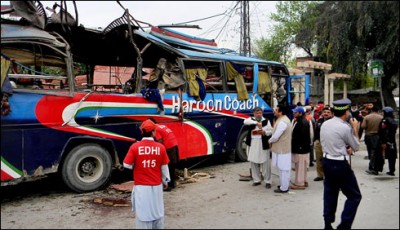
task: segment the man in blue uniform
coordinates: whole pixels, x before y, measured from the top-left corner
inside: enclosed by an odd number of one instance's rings
[[[336,229],[351,229],[358,207],[362,197],[355,175],[348,161],[351,154],[359,149],[360,144],[358,136],[358,122],[354,117],[347,121],[350,115],[350,106],[351,102],[348,98],[332,102],[333,106],[334,117],[324,122],[321,127],[320,135],[320,139],[323,151],[323,159],[322,161],[325,178],[324,183],[324,193],[323,198],[324,202],[323,215],[325,223],[325,229],[333,229],[331,225],[335,220],[335,214],[340,190],[347,197],[341,216],[341,222]]]

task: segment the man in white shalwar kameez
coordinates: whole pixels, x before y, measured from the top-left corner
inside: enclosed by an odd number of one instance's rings
[[[270,154],[268,141],[265,138],[272,135],[272,127],[268,119],[263,118],[263,111],[260,107],[256,107],[253,111],[253,117],[244,120],[244,125],[248,127],[249,132],[246,138],[248,160],[251,165],[251,174],[253,181],[253,185],[256,186],[261,184],[262,179],[264,180],[267,189],[271,188],[271,171]],[[263,138],[265,143],[263,145]]]
[[[154,137],[156,133],[156,125],[149,119],[143,122],[140,128],[142,131],[142,140],[131,145],[124,159],[123,164],[125,168],[133,169],[134,183],[131,196],[132,200],[132,211],[136,214],[135,229],[164,229],[164,212],[163,189],[167,187],[170,180],[170,176],[168,167],[169,159],[165,148],[163,144],[154,141]]]

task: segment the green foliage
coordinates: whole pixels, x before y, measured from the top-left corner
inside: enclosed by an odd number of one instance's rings
[[[281,1],[276,3],[277,13],[271,13],[271,19],[275,22],[275,26],[273,28],[273,34],[270,39],[262,39],[256,42],[258,49],[258,56],[271,60],[286,62],[291,58],[291,47],[294,43],[298,47],[303,49],[308,55],[312,56],[311,49],[313,44],[313,40],[307,36],[307,31],[315,18],[315,6],[319,3],[316,1]],[[301,36],[297,36],[297,34],[301,34]]]
[[[368,76],[368,61],[372,59],[381,59],[385,61],[385,75],[382,79],[382,91],[386,105],[395,106],[392,91],[396,86],[391,79],[399,75],[399,1],[393,1],[295,1],[279,1],[276,6],[278,12],[271,14],[271,19],[276,23],[273,30],[273,34],[270,39],[257,40],[260,56],[266,59],[278,60],[286,63],[291,51],[290,46],[294,44],[305,51],[310,56],[317,56],[321,62],[331,63],[333,72],[346,73],[352,76],[349,89],[359,89],[373,86],[374,80]]]
[[[367,75],[369,71],[367,65],[368,61],[372,59],[383,59],[385,62],[385,75],[382,79],[382,90],[386,103],[393,106],[394,102],[392,91],[396,86],[392,83],[391,78],[398,75],[399,55],[399,1],[347,1],[341,2],[331,1],[327,1],[317,6],[318,14],[313,32],[316,40],[317,47],[317,56],[325,58],[324,61],[332,64],[332,68],[337,72],[348,73],[353,77],[351,78],[353,89],[370,87],[374,85],[374,80]]]
[[[257,56],[258,56],[263,59],[268,60],[275,60],[277,61],[281,60],[281,56],[284,55],[285,46],[279,41],[275,39],[263,39],[256,41],[257,50],[258,50]]]
[[[88,70],[87,71],[87,66],[85,64],[81,63],[76,63],[75,61],[74,65],[74,69],[73,67],[74,74],[75,76],[79,75],[83,75],[87,74]]]
[[[288,68],[296,68],[297,62],[296,58],[292,58],[288,60],[285,64]]]

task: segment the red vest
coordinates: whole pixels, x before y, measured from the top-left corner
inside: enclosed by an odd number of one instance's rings
[[[171,129],[164,125],[162,125],[156,124],[156,139],[158,142],[161,138],[162,141],[160,142],[166,147],[164,148],[168,149],[174,146],[177,146],[178,144],[177,140]]]
[[[169,159],[165,149],[164,145],[151,140],[142,140],[131,145],[126,156],[125,157],[123,162],[129,165],[133,165],[133,169],[134,181],[135,185],[152,185],[150,186],[158,185],[162,183],[162,177],[161,166],[169,164]]]

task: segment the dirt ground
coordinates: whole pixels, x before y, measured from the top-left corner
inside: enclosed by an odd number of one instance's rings
[[[181,181],[177,189],[164,193],[165,207],[165,229],[259,229],[263,228],[280,229],[323,229],[322,204],[323,183],[312,181],[316,175],[315,166],[310,168],[308,174],[309,187],[305,190],[293,190],[286,194],[277,194],[273,192],[279,182],[276,169],[273,167],[273,189],[266,189],[264,185],[255,187],[251,185],[252,181],[239,181],[239,174],[245,174],[249,172],[249,162],[228,163],[189,170],[190,180]],[[55,177],[14,186],[1,188],[1,229],[131,229],[135,227],[130,205],[130,193],[114,189],[110,187],[105,190],[83,194],[78,194],[68,191]],[[365,173],[369,162],[363,158],[367,155],[364,145],[362,151],[358,151],[351,161],[352,166],[356,174],[363,197],[353,227],[355,229],[399,229],[399,175],[397,170],[395,177],[385,175],[387,164],[385,164],[384,173],[377,176],[369,175]],[[341,193],[336,216],[336,221],[333,226],[338,224],[345,199]]]

